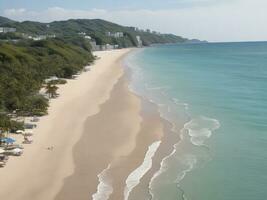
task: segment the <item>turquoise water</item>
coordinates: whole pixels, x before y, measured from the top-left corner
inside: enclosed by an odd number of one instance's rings
[[[130,56],[127,62],[133,73],[131,87],[134,91],[159,105],[162,116],[172,122],[175,130],[177,122],[182,120],[185,124],[181,132],[182,141],[174,146],[174,151],[163,160],[161,168],[151,181],[150,190],[153,199],[167,200],[172,199],[205,200],[262,200],[267,199],[267,62],[267,42],[256,42],[254,43],[218,43],[157,46],[138,51]],[[177,128],[177,138],[179,132]]]

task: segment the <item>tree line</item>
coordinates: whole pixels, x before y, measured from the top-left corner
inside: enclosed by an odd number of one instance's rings
[[[51,76],[56,76],[60,78],[70,78],[79,71],[83,69],[83,67],[94,60],[89,42],[80,37],[74,37],[70,38],[57,38],[38,41],[23,40],[17,43],[11,42],[0,42],[0,128],[5,124],[9,127],[13,126],[7,114],[13,113],[24,116],[43,115],[47,113],[48,101],[43,95],[39,94],[39,90],[43,87],[45,79]],[[47,89],[54,94],[52,90],[56,90],[56,86],[50,85]]]

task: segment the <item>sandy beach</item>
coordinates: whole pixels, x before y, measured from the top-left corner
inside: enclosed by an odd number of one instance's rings
[[[60,87],[59,92],[60,96],[56,99],[51,100],[48,115],[42,118],[34,132],[34,143],[25,147],[24,153],[21,157],[11,158],[5,168],[0,169],[0,199],[13,200],[47,200],[51,199],[63,200],[104,199],[99,192],[99,174],[108,167],[108,176],[112,186],[109,199],[123,199],[126,179],[132,171],[142,164],[149,145],[159,140],[163,134],[163,128],[159,114],[155,110],[142,112],[143,101],[128,90],[128,81],[124,75],[121,59],[131,50],[127,49],[113,51],[95,53],[100,57],[90,71],[82,73],[76,80],[70,80],[67,84]],[[54,150],[47,150],[51,145]]]

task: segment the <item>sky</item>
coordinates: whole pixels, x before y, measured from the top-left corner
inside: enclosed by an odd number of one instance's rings
[[[72,18],[86,18],[90,19],[95,18],[99,18],[114,22],[122,25],[133,26],[146,29],[147,28],[164,33],[171,33],[192,39],[194,38],[216,42],[249,41],[267,41],[267,0],[0,0],[0,15],[11,19],[20,21],[29,20],[45,22],[49,22],[57,20],[66,20]]]

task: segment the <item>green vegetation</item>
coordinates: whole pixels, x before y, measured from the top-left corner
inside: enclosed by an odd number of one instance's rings
[[[72,19],[65,21],[57,21],[49,23],[32,22],[30,21],[21,22],[10,21],[2,24],[8,27],[15,27],[18,33],[19,32],[31,35],[56,35],[61,38],[62,37],[73,37],[78,35],[78,33],[83,32],[91,36],[95,40],[97,44],[101,45],[106,44],[117,44],[121,47],[128,47],[137,46],[136,36],[139,35],[142,39],[145,46],[157,43],[172,43],[183,42],[187,41],[187,39],[171,34],[160,34],[143,31],[137,31],[132,27],[127,27],[123,26],[103,20],[99,19]],[[116,32],[120,32],[124,33],[124,37],[118,38],[110,37],[105,34],[108,32],[114,33]]]
[[[1,113],[0,116],[0,145],[2,141],[1,140],[5,135],[3,134],[10,132],[16,132],[18,130],[24,130],[23,123],[14,121],[10,119],[7,115]]]
[[[118,45],[122,48],[127,47],[137,46],[137,41],[136,36],[140,36],[145,46],[158,43],[174,43],[187,41],[187,39],[171,34],[166,34],[152,33],[149,31],[138,31],[132,27],[126,27],[99,19],[90,20],[88,19],[82,19],[62,21],[57,21],[49,23],[44,23],[27,21],[23,22],[17,22],[0,16],[0,26],[16,28],[17,31],[12,33],[0,33],[0,128],[5,129],[15,128],[21,126],[17,122],[13,122],[7,115],[13,113],[23,116],[43,115],[47,113],[48,101],[45,97],[39,94],[39,90],[43,87],[44,80],[52,76],[56,76],[60,78],[70,78],[75,74],[83,69],[89,62],[93,62],[96,58],[92,56],[91,51],[90,40],[84,38],[83,34],[89,36],[99,45],[107,44]],[[51,99],[57,96],[57,88],[56,84],[64,84],[65,80],[60,79],[57,81],[52,81],[46,85],[46,92]],[[56,36],[56,38],[36,41],[25,39],[29,36],[33,37],[42,35],[49,36]],[[107,34],[109,32],[111,33],[122,32],[124,37],[112,37]]]
[[[20,35],[22,34],[16,33],[6,33],[4,34],[0,34],[0,40],[17,40],[22,39],[24,38]]]
[[[8,23],[14,22],[14,21],[4,17],[0,16],[0,25]]]
[[[74,41],[70,39],[60,39],[57,38],[39,41],[28,41],[26,40],[15,43],[0,42],[0,112],[7,114],[16,111],[17,114],[25,116],[34,115],[42,115],[47,113],[48,101],[44,96],[39,95],[39,91],[42,86],[45,79],[51,76],[56,76],[60,78],[70,78],[76,73],[83,69],[83,66],[87,65],[89,62],[93,62],[94,58],[91,53],[89,42],[81,38]],[[0,119],[5,121],[8,119],[2,117]],[[52,93],[50,97],[54,97],[54,93]]]
[[[61,84],[65,84],[68,82],[64,79],[59,79],[57,80],[52,80],[47,83],[49,84],[56,85]]]

